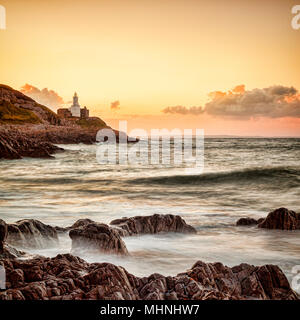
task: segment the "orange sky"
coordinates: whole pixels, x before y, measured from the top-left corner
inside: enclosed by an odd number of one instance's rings
[[[213,91],[227,91],[243,83],[248,90],[279,85],[300,89],[300,30],[291,29],[291,7],[300,1],[278,0],[231,0],[226,1],[214,0],[83,0],[57,0],[47,1],[29,0],[0,0],[0,4],[6,7],[7,21],[7,30],[0,30],[0,81],[17,89],[28,83],[40,89],[47,88],[56,91],[66,102],[70,101],[75,90],[79,93],[80,103],[90,108],[92,114],[100,116],[110,124],[116,126],[116,119],[128,119],[130,128],[203,128],[209,134],[260,135],[300,135],[300,117],[293,117],[241,119],[204,114],[194,115],[168,114],[162,113],[163,108],[173,106],[203,106],[209,101],[208,94]],[[113,101],[120,101],[119,109],[111,110],[110,106]]]

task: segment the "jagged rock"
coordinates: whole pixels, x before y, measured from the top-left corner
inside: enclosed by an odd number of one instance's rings
[[[128,218],[117,219],[110,222],[110,225],[116,227],[121,231],[119,231],[122,236],[129,236],[143,234],[154,234],[162,232],[170,232],[191,233],[195,233],[197,232],[195,228],[187,224],[180,216],[176,215],[163,215],[155,214],[150,216],[139,216]]]
[[[9,245],[10,244],[4,243],[2,252],[0,252],[0,259],[14,259],[19,258],[25,255],[25,252],[18,250]]]
[[[86,218],[82,219],[80,219],[75,222],[72,226],[67,227],[63,227],[55,226],[56,231],[61,233],[70,231],[71,230],[77,228],[83,227],[89,224],[90,223],[96,223],[96,222],[90,219]]]
[[[272,265],[268,265],[257,267],[246,264],[242,264],[231,268],[219,263],[205,263],[201,261],[196,262],[191,269],[176,276],[165,276],[158,274],[153,274],[147,277],[137,277],[127,272],[124,268],[108,263],[94,263],[90,264],[79,258],[68,254],[48,258],[41,257],[29,260],[14,260],[6,259],[2,261],[7,272],[6,290],[0,293],[0,300],[66,300],[85,299],[134,300],[141,299],[146,300],[150,299],[169,300],[205,300],[209,299],[226,300],[249,300],[258,299],[299,300],[298,296],[291,288],[285,276],[279,267]]]
[[[7,242],[14,246],[25,248],[41,248],[46,246],[44,245],[57,245],[58,241],[58,237],[57,232],[55,228],[49,225],[47,225],[37,220],[31,219],[27,219],[21,220],[13,224],[8,224],[8,231]]]
[[[4,220],[0,219],[0,259],[2,259],[7,258],[12,259],[23,256],[25,253],[18,250],[12,247],[6,243],[8,232],[8,226],[5,222]]]
[[[96,223],[96,222],[90,219],[86,218],[84,219],[80,219],[75,222],[70,228],[73,229],[77,228],[84,227],[91,223]]]
[[[21,129],[10,129],[0,128],[0,158],[9,159],[19,159],[23,157],[42,158],[51,158],[52,154],[63,150],[63,149],[54,145],[46,140],[41,140],[38,135],[34,136],[29,135],[28,132],[19,130]]]
[[[269,213],[267,217],[257,226],[260,228],[277,229],[286,230],[293,230],[300,229],[300,214],[285,208],[279,208]]]
[[[4,243],[7,237],[7,225],[1,218],[0,220],[0,255],[3,251],[4,247]]]
[[[111,253],[118,254],[127,255],[128,251],[125,244],[121,238],[119,233],[114,229],[105,224],[97,223],[93,222],[86,225],[81,225],[80,227],[70,230],[69,235],[72,240],[72,252],[83,247],[87,247],[91,249],[95,249],[101,252]]]

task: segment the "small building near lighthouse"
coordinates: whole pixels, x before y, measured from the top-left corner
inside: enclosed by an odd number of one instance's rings
[[[79,100],[77,93],[75,91],[73,98],[73,102],[70,108],[61,108],[57,110],[57,114],[62,118],[73,120],[80,119],[88,119],[89,117],[89,110],[85,107],[80,109]]]
[[[86,119],[89,118],[89,111],[86,107],[85,105],[85,107],[80,109],[80,118]]]

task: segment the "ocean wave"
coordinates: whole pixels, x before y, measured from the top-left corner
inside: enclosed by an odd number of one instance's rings
[[[300,168],[294,168],[274,167],[272,168],[250,168],[242,170],[230,171],[211,173],[205,173],[197,175],[183,175],[161,176],[142,178],[132,179],[128,181],[129,183],[146,184],[180,185],[191,184],[216,183],[249,182],[267,182],[278,183],[281,181],[286,181],[290,182],[296,186],[300,186]]]

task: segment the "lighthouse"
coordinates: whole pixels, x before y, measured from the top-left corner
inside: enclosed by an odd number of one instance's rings
[[[79,119],[77,118],[84,119],[88,119],[89,117],[89,111],[86,107],[82,108],[81,109],[78,100],[78,96],[76,92],[75,91],[73,98],[73,104],[68,108],[59,108],[57,111],[58,116],[65,119],[77,121]]]
[[[78,96],[76,92],[75,93],[73,97],[73,103],[69,110],[70,110],[71,113],[73,117],[80,117],[80,106],[78,100]]]

